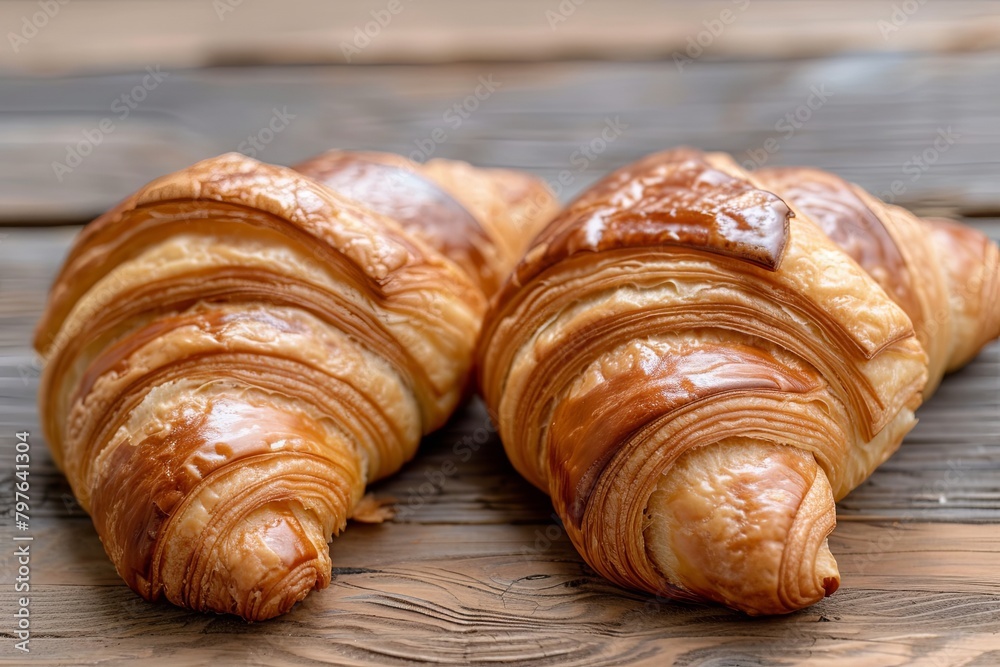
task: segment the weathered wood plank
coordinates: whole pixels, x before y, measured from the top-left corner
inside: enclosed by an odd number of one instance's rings
[[[334,554],[343,563],[330,590],[314,594],[284,618],[251,627],[234,618],[194,614],[168,605],[148,605],[119,583],[104,585],[37,585],[33,594],[38,646],[59,652],[60,640],[77,639],[104,660],[141,638],[164,658],[179,650],[218,649],[255,652],[270,646],[277,651],[270,659],[296,665],[297,651],[322,645],[328,661],[363,657],[380,664],[418,660],[451,664],[551,660],[535,664],[613,664],[632,655],[669,658],[678,647],[703,652],[701,657],[781,660],[844,656],[843,641],[861,641],[869,655],[893,648],[912,658],[931,650],[962,653],[962,640],[976,640],[964,649],[974,656],[996,646],[995,630],[1000,620],[1000,591],[955,589],[956,581],[941,580],[948,592],[899,585],[899,572],[889,558],[871,561],[870,568],[886,566],[888,589],[855,584],[806,611],[780,619],[749,619],[722,609],[657,601],[613,587],[583,566],[565,541],[527,563],[516,554],[497,555],[512,544],[502,539],[492,546],[484,532],[502,533],[503,527],[464,527],[477,534],[468,539],[457,533],[444,536],[442,547],[395,536],[399,527],[387,527],[382,537],[367,529],[335,541]],[[918,529],[894,543],[893,554],[907,558],[909,546],[924,554],[927,537]],[[880,574],[853,575],[847,563],[844,577],[874,582]],[[933,564],[973,570],[964,558]],[[458,549],[456,557],[441,558],[441,549]],[[2,592],[0,604],[9,605],[11,593]],[[965,541],[974,542],[980,535],[970,534]],[[957,546],[953,554],[968,553]]]
[[[461,571],[468,585],[492,595],[501,591],[526,593],[534,588],[535,575],[557,576],[574,581],[572,588],[586,585],[586,592],[614,595],[626,593],[593,573],[579,557],[559,524],[546,514],[548,503],[541,497],[525,500],[540,512],[538,520],[522,524],[471,523],[422,525],[391,523],[383,525],[352,524],[333,541],[331,549],[338,583],[363,574],[377,581],[440,576]],[[831,548],[837,557],[846,589],[893,589],[905,572],[905,591],[1000,595],[1000,532],[991,524],[950,524],[861,520],[854,517],[841,521],[831,538]],[[37,586],[122,586],[87,516],[81,513],[74,517],[38,517],[33,526],[36,572],[31,581]],[[74,545],[73,549],[61,548],[65,543]],[[635,599],[646,600],[645,596],[634,594]]]
[[[565,200],[607,171],[657,148],[686,144],[729,151],[746,164],[810,164],[832,170],[880,194],[899,182],[897,201],[930,212],[998,217],[1000,202],[995,176],[1000,166],[1000,135],[988,110],[1000,106],[1000,54],[991,52],[908,57],[843,55],[822,60],[695,62],[681,72],[671,63],[554,63],[541,66],[479,62],[420,70],[404,67],[343,67],[174,69],[123,118],[121,98],[143,82],[146,72],[50,79],[0,79],[0,153],[0,223],[84,222],[151,179],[221,152],[241,150],[270,162],[289,164],[332,146],[398,151],[418,158],[449,157],[531,170],[558,186]],[[494,92],[481,102],[473,98],[465,119],[453,111],[480,87],[480,77],[493,81]],[[248,144],[275,118],[275,109],[289,117],[266,143]],[[605,145],[599,136],[609,119],[621,132]],[[944,152],[932,152],[940,131],[953,141]],[[811,100],[817,109],[800,111],[817,89],[824,92]],[[799,111],[806,121],[778,124]],[[90,152],[77,164],[69,155],[79,150]],[[111,133],[98,132],[105,118],[114,125]],[[447,137],[440,144],[429,137],[438,129]],[[597,148],[588,156],[581,151],[593,140]],[[91,147],[83,133],[101,138]],[[73,168],[58,173],[56,163]]]
[[[330,590],[315,594],[284,618],[252,627],[232,618],[194,614],[166,605],[149,605],[138,598],[119,582],[86,518],[46,520],[37,533],[33,607],[40,646],[75,637],[105,657],[129,645],[129,638],[142,638],[167,654],[206,645],[237,651],[232,639],[254,635],[276,649],[284,664],[298,664],[283,643],[286,638],[323,639],[328,659],[349,659],[359,651],[378,662],[374,655],[420,658],[454,664],[503,660],[528,661],[543,645],[555,664],[614,664],[613,655],[654,654],[663,659],[678,647],[677,639],[702,638],[693,644],[717,657],[754,654],[770,639],[772,653],[759,653],[774,660],[822,656],[822,644],[834,650],[846,639],[891,646],[919,623],[922,639],[900,643],[918,655],[931,648],[959,651],[948,637],[959,627],[963,638],[978,636],[980,651],[1000,623],[1000,574],[995,556],[1000,538],[992,526],[872,525],[851,521],[839,527],[831,541],[842,568],[846,588],[809,610],[781,619],[749,619],[722,609],[656,601],[612,586],[583,564],[563,534],[546,547],[525,555],[523,549],[539,534],[536,526],[473,525],[436,527],[431,537],[427,526],[353,526],[333,543],[336,578]],[[11,603],[12,592],[0,591],[0,607]],[[93,643],[95,637],[109,637],[105,645]],[[297,645],[302,650],[315,645],[305,641]],[[380,628],[394,629],[388,638]]]

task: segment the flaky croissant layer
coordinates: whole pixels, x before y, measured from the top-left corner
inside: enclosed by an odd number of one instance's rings
[[[574,201],[541,232],[491,306],[479,343],[480,385],[487,404],[498,414],[500,435],[516,469],[550,495],[572,541],[592,567],[619,584],[682,599],[714,601],[753,614],[787,613],[813,603],[838,589],[840,576],[826,539],[835,526],[835,504],[892,454],[915,422],[914,411],[947,371],[959,367],[1000,333],[1000,252],[983,234],[943,221],[923,221],[827,173],[810,169],[743,171],[729,156],[678,149],[652,155],[608,176]]]
[[[233,153],[205,161],[149,184],[84,229],[56,280],[35,341],[46,362],[39,393],[42,418],[52,451],[123,579],[147,600],[163,598],[192,609],[236,614],[259,621],[286,612],[313,589],[328,586],[332,574],[328,542],[356,510],[367,483],[395,472],[414,454],[421,436],[443,424],[463,395],[487,299],[555,204],[544,185],[522,174],[440,161],[421,166],[394,155],[333,151],[293,169],[266,165]]]

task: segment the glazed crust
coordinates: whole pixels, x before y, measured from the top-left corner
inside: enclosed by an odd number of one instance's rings
[[[479,169],[462,162],[436,159],[422,165],[394,153],[329,151],[296,165],[295,169],[345,195],[365,202],[370,208],[389,217],[463,268],[488,296],[493,294],[522,255],[528,243],[557,212],[558,203],[543,182],[521,172],[501,169]]]
[[[191,609],[234,613],[252,621],[282,614],[310,591],[330,583],[329,541],[356,509],[368,482],[393,473],[414,454],[421,436],[443,424],[463,395],[477,335],[490,293],[485,276],[432,244],[438,225],[452,234],[457,223],[486,230],[500,223],[479,219],[432,182],[421,183],[422,190],[393,189],[385,174],[359,174],[366,186],[339,192],[295,171],[229,153],[152,182],[85,228],[68,255],[37,331],[36,347],[47,358],[39,392],[42,417],[50,446],[122,578],[144,598],[168,600]],[[421,235],[403,213],[409,202],[420,207]],[[489,271],[510,270],[499,253]],[[484,252],[490,252],[490,236],[481,236]]]
[[[995,251],[969,241],[981,253],[977,309],[967,305],[976,334],[955,353],[950,311],[932,328],[934,310],[949,306],[947,275],[955,285],[969,278],[939,263],[933,287],[915,279],[917,267],[934,249],[933,242],[910,248],[908,238],[929,232],[924,223],[821,171],[746,174],[729,156],[677,149],[655,154],[608,176],[570,205],[538,236],[489,312],[478,349],[480,385],[489,407],[497,413],[503,443],[516,469],[550,495],[571,539],[590,565],[618,584],[679,598],[716,601],[753,614],[786,613],[810,604],[837,589],[840,575],[825,540],[835,524],[835,501],[853,489],[896,449],[911,425],[930,373],[934,383],[952,356],[997,335]]]

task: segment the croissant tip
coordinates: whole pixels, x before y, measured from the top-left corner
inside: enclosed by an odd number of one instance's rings
[[[822,586],[825,592],[825,597],[829,597],[839,589],[840,583],[839,577],[829,576],[823,579]]]
[[[304,600],[314,591],[321,590],[327,587],[331,580],[330,572],[324,572],[322,564],[304,567],[301,571],[291,575],[292,581],[288,581],[276,591],[274,597],[266,598],[259,593],[254,602],[232,612],[240,616],[249,623],[264,621],[286,614],[293,609],[296,605]]]

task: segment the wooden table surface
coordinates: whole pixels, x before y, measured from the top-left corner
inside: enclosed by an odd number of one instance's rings
[[[0,663],[42,665],[132,664],[141,657],[168,664],[271,665],[354,664],[709,665],[1000,665],[1000,346],[993,344],[971,366],[946,380],[899,453],[842,503],[831,546],[843,574],[841,591],[807,610],[780,618],[753,619],[716,607],[661,603],[606,583],[582,562],[551,515],[550,501],[514,473],[494,436],[466,462],[454,452],[455,444],[488,424],[481,405],[474,401],[424,444],[416,459],[397,476],[373,488],[407,508],[394,520],[379,526],[353,524],[331,544],[335,581],[277,620],[255,624],[143,602],[121,582],[45,449],[34,402],[38,372],[28,341],[51,279],[77,227],[61,225],[84,221],[152,177],[239,145],[268,124],[276,108],[296,116],[257,155],[264,160],[286,164],[335,145],[412,152],[439,126],[448,135],[433,154],[531,170],[553,182],[565,171],[564,200],[606,171],[655,149],[681,143],[731,151],[745,162],[769,144],[768,164],[806,163],[829,168],[879,193],[899,182],[897,200],[922,212],[957,215],[1000,240],[1000,54],[960,53],[941,55],[845,55],[819,59],[695,61],[681,73],[672,62],[630,63],[469,64],[433,67],[276,67],[175,70],[124,120],[109,110],[114,99],[141,84],[143,73],[46,80],[0,79],[0,210],[0,318],[0,514]],[[31,654],[13,650],[14,572],[12,513],[14,433],[31,432]],[[116,128],[59,182],[51,165],[108,116]],[[456,127],[443,114],[489,76],[502,84]],[[576,153],[610,122],[623,127],[619,136],[591,159]],[[775,124],[807,103],[814,89],[825,98],[791,134]],[[917,167],[907,161],[930,150],[942,132],[952,139],[947,149]]]

